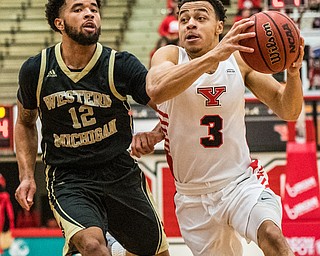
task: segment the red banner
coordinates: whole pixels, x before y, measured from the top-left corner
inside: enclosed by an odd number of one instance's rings
[[[305,255],[320,256],[320,220],[316,221],[285,221],[283,224],[283,232],[286,237],[289,244],[295,255],[300,256]]]
[[[291,122],[288,123],[289,133],[289,140],[287,143],[287,160],[286,171],[285,194],[283,200],[284,220],[320,220],[320,203],[319,184],[317,162],[317,155],[315,137],[313,121],[307,119],[306,124],[306,141],[302,143],[296,142],[294,134],[295,136],[295,123]]]

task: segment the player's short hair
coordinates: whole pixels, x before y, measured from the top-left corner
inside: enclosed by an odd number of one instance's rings
[[[209,2],[212,5],[219,20],[225,22],[226,16],[226,9],[224,7],[223,3],[219,0],[179,0],[178,5],[179,11],[181,7],[184,4],[188,2],[205,1]]]
[[[63,5],[65,4],[66,0],[48,0],[48,2],[45,7],[46,7],[45,12],[48,23],[50,25],[51,29],[57,32],[61,33],[59,29],[56,27],[54,23],[55,19],[60,17],[60,11]],[[100,10],[101,4],[101,0],[96,0],[97,5]]]

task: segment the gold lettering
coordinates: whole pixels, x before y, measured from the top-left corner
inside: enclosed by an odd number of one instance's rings
[[[101,99],[99,103],[100,106],[103,107],[109,108],[111,106],[112,102],[109,95],[101,94],[100,95]]]
[[[77,102],[81,104],[83,104],[82,95],[83,97],[83,91],[79,90],[78,91],[74,91],[75,98],[76,96],[77,98]]]
[[[102,131],[102,128],[99,128],[95,129],[95,141],[99,142],[100,141],[104,139]]]
[[[55,147],[59,148],[61,145],[64,145],[64,135],[61,135],[60,138],[57,134],[53,134],[54,138],[54,143]]]
[[[55,96],[54,94],[50,95],[49,95],[45,97],[44,96],[44,101],[48,109],[49,110],[54,109],[56,107]]]
[[[116,123],[116,119],[111,120],[108,124],[109,130],[109,134],[110,134],[109,136],[117,132]]]
[[[67,91],[66,92],[65,97],[67,101],[67,103],[73,103],[74,101],[73,91],[71,90]]]
[[[101,94],[99,93],[93,93],[93,102],[95,103],[92,103],[96,106],[102,105],[101,104]]]
[[[81,145],[88,145],[89,143],[89,132],[84,132],[79,134],[80,137],[80,141]]]
[[[88,131],[89,142],[91,142],[88,144],[92,144],[96,142],[97,140],[95,138],[95,130],[92,130]]]
[[[65,143],[66,147],[70,147],[71,145],[71,135],[69,134],[65,134],[65,139],[66,145]]]
[[[53,134],[54,142],[55,147],[59,148],[60,147],[64,147],[75,148],[86,145],[93,144],[97,142],[99,142],[107,138],[116,133],[117,133],[116,123],[116,119],[114,119],[105,124],[102,128],[100,127],[99,127],[95,129],[80,133],[64,134],[56,135],[58,134]]]
[[[70,104],[76,102],[84,105],[97,107],[108,108],[111,106],[112,102],[109,95],[107,95],[97,92],[81,90],[69,90],[67,91],[63,91],[54,93],[50,95],[45,96],[43,99],[49,111],[50,110],[57,108],[55,107],[60,107],[66,104]]]
[[[60,107],[66,104],[67,104],[67,100],[65,98],[65,93],[63,92],[59,93],[57,93],[57,107]]]
[[[80,135],[76,133],[72,133],[74,134],[71,134],[71,146],[74,148],[76,148],[80,146],[80,141],[75,139],[79,139]]]
[[[94,106],[94,103],[92,99],[92,95],[93,93],[89,91],[85,91],[84,94],[84,103],[85,105]]]

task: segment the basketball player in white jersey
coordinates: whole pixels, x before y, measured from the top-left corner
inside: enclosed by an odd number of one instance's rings
[[[179,4],[179,37],[181,47],[170,45],[159,49],[153,57],[150,71],[147,76],[147,91],[151,99],[158,104],[159,115],[165,138],[165,147],[167,158],[175,179],[177,192],[175,196],[176,211],[182,235],[193,254],[197,256],[242,255],[241,236],[258,244],[265,255],[294,255],[281,231],[281,203],[278,196],[269,189],[267,176],[257,160],[252,161],[246,140],[245,129],[245,103],[244,99],[245,85],[262,102],[272,109],[283,120],[296,120],[300,113],[303,100],[300,71],[304,53],[304,43],[301,39],[300,56],[287,70],[287,84],[284,86],[280,84],[270,75],[259,73],[248,67],[240,57],[239,51],[253,52],[253,49],[238,45],[241,39],[254,37],[255,33],[244,33],[245,29],[254,24],[248,18],[235,23],[219,43],[219,37],[222,33],[225,17],[225,10],[220,0],[181,0]]]

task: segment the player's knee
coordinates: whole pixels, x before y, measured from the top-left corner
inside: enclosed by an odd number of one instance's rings
[[[103,236],[101,231],[99,229],[95,228],[89,228],[78,232],[72,237],[71,242],[78,250],[82,255],[109,255],[107,252],[108,250]]]
[[[84,239],[82,243],[82,254],[87,255],[100,255],[101,251],[104,250],[105,246],[104,245],[100,243],[98,239],[90,238],[86,238],[88,239]]]
[[[294,256],[294,255],[280,229],[280,228],[270,221],[272,223],[263,223],[260,227],[258,231],[258,242],[259,246],[262,250],[266,256]]]
[[[285,244],[285,239],[279,227],[272,222],[270,221],[266,221],[259,227],[258,234],[258,239],[259,245],[263,246],[264,245],[270,247],[276,247],[280,248],[284,246]]]

